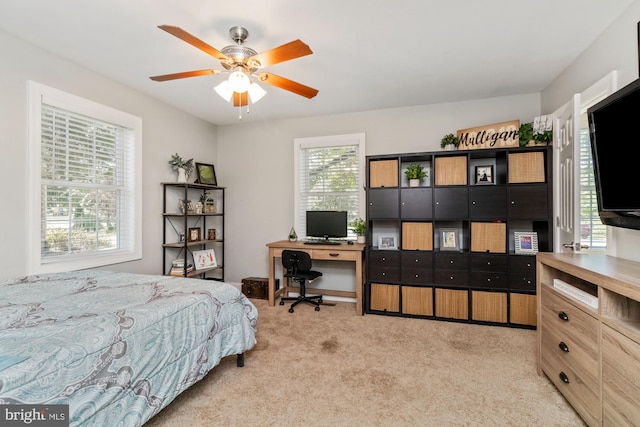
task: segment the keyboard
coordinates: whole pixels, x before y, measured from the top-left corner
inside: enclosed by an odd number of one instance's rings
[[[304,242],[305,245],[341,245],[342,243],[343,242],[335,241],[313,240],[309,240]]]

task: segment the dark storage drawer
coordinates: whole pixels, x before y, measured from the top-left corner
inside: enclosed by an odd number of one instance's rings
[[[400,258],[400,265],[404,268],[432,268],[433,264],[433,253],[424,251],[402,251]]]
[[[432,218],[433,197],[431,188],[407,188],[401,190],[401,217],[405,219],[428,219]]]
[[[469,283],[470,287],[478,288],[493,289],[507,289],[508,287],[507,273],[479,271],[472,271],[470,274],[470,278]]]
[[[400,252],[395,250],[387,250],[389,251],[381,250],[372,250],[369,254],[370,259],[368,263],[372,266],[383,266],[398,267],[400,264]]]
[[[469,254],[469,263],[471,271],[480,271],[503,272],[507,272],[507,259],[506,255],[486,254]]]
[[[531,275],[515,272],[517,273],[510,273],[509,278],[509,290],[528,291],[536,291],[536,281],[535,274]]]
[[[369,282],[395,283],[399,282],[400,276],[400,269],[397,267],[387,267],[371,266],[369,269],[369,277],[367,278]]]
[[[394,188],[389,189],[383,188],[378,188],[374,189],[369,189],[367,196],[368,199],[367,214],[368,219],[384,218],[397,218],[399,211],[399,190]]]
[[[444,285],[450,287],[468,287],[468,271],[464,270],[442,270],[436,269],[435,272],[434,282],[439,285]]]
[[[505,186],[495,186],[474,186],[470,187],[470,198],[469,215],[471,219],[499,219],[506,218],[507,214],[507,191]]]
[[[430,268],[402,268],[400,273],[401,279],[402,284],[432,284],[433,282],[432,274],[433,270]]]
[[[509,257],[509,270],[512,274],[516,272],[535,276],[536,270],[536,256],[520,255],[514,255]]]
[[[435,254],[435,267],[438,269],[443,269],[464,270],[468,269],[468,255],[459,253],[451,253],[441,252]]]
[[[450,188],[434,188],[434,218],[442,219],[451,218],[456,219],[467,218],[468,216],[469,203],[468,198],[468,187],[454,187]]]
[[[510,185],[509,192],[509,218],[513,219],[548,220],[549,216],[547,184],[538,184],[532,185],[528,184]]]

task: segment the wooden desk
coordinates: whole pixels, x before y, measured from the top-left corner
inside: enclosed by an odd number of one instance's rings
[[[266,245],[269,249],[269,282],[268,287],[269,305],[274,307],[276,298],[280,296],[288,296],[288,291],[298,291],[298,288],[290,287],[287,280],[283,280],[282,286],[279,290],[275,291],[275,263],[277,258],[281,258],[282,251],[287,249],[304,251],[310,254],[312,260],[337,261],[349,261],[355,263],[355,273],[356,277],[355,292],[320,289],[313,289],[313,293],[317,294],[333,296],[355,298],[356,302],[356,315],[362,315],[363,264],[363,256],[365,244],[354,243],[353,245],[346,244],[336,245],[305,245],[302,241],[291,242],[288,240],[273,242]]]

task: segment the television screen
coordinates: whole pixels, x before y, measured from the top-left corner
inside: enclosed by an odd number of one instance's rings
[[[343,238],[347,237],[347,211],[306,211],[306,233],[307,237],[327,239],[330,238]]]
[[[632,228],[639,228],[640,224],[636,225],[636,218],[640,216],[640,193],[634,188],[638,178],[638,170],[640,163],[633,153],[640,142],[640,135],[636,121],[640,107],[640,78],[588,109],[587,113],[588,117],[598,205],[602,221],[606,224]]]

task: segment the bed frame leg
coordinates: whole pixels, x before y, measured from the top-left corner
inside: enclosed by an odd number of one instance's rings
[[[241,353],[237,355],[237,367],[243,367],[244,365],[244,353]]]

